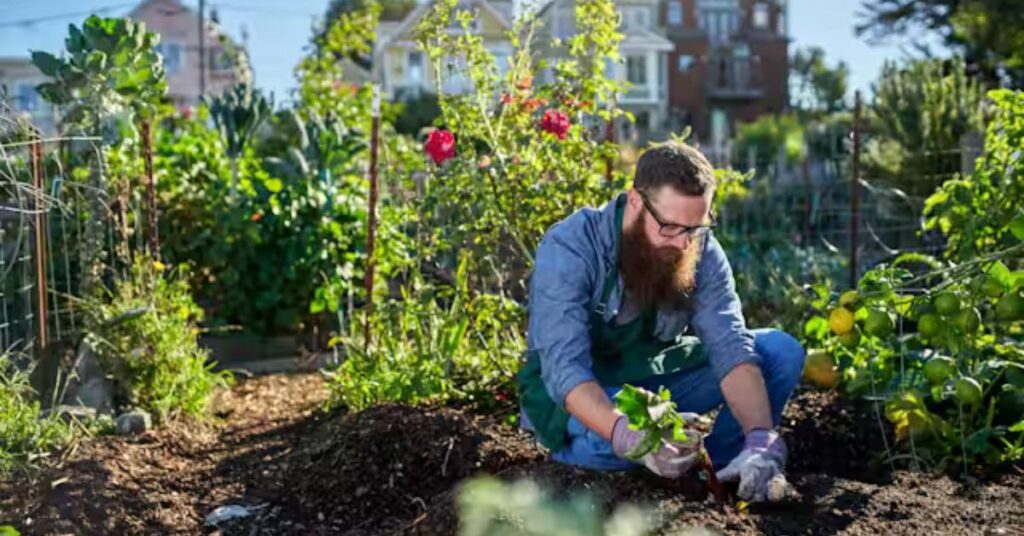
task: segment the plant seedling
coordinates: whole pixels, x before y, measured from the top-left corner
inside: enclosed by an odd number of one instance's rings
[[[631,451],[625,455],[631,459],[638,459],[658,448],[662,440],[679,445],[688,445],[692,440],[686,432],[687,419],[675,410],[675,405],[670,398],[670,392],[663,387],[656,393],[627,384],[614,397],[617,408],[628,418],[630,427],[643,433],[643,440]],[[701,446],[699,451],[700,467],[710,490],[715,499],[724,504],[730,504],[728,495],[724,487],[717,478],[707,451]]]

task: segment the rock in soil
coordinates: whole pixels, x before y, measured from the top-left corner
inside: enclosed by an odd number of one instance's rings
[[[130,435],[143,433],[149,430],[152,426],[152,422],[150,414],[145,411],[137,409],[120,415],[116,418],[115,427],[118,435]]]
[[[214,411],[220,425],[179,421],[141,435],[96,438],[51,461],[40,470],[0,482],[0,521],[11,522],[24,534],[203,534],[205,517],[221,505],[254,505],[249,516],[217,528],[220,534],[264,535],[289,534],[458,534],[458,515],[455,502],[461,483],[474,474],[489,473],[507,481],[530,477],[565,497],[586,490],[604,512],[626,503],[652,507],[657,534],[677,534],[696,528],[727,534],[797,534],[816,535],[1021,534],[1024,530],[1024,470],[1013,468],[998,478],[972,487],[941,476],[890,470],[877,462],[884,454],[882,431],[870,407],[852,405],[830,392],[802,392],[794,397],[784,417],[784,433],[791,451],[789,477],[800,498],[777,505],[753,505],[745,513],[713,503],[697,480],[666,481],[643,470],[605,474],[547,462],[528,436],[494,418],[452,408],[384,405],[356,414],[325,414],[318,410],[326,396],[319,374],[261,376],[243,380],[217,398]]]

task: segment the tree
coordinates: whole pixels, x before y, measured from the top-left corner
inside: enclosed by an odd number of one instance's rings
[[[797,50],[791,59],[790,70],[793,106],[806,115],[825,115],[845,110],[847,106],[846,100],[848,71],[847,65],[841,61],[833,68],[826,64],[824,51],[818,47],[810,47]]]
[[[327,8],[322,29],[319,33],[324,36],[335,23],[343,16],[361,12],[374,11],[375,6],[379,7],[379,21],[399,21],[405,18],[417,5],[417,0],[331,0]],[[366,69],[370,69],[372,65],[372,55],[368,52],[352,51],[347,57]]]
[[[982,111],[982,93],[978,82],[966,76],[963,59],[948,60],[920,60],[901,65],[889,61],[885,64],[880,79],[874,86],[875,97],[870,105],[871,124],[864,162],[868,178],[885,178],[909,194],[921,197],[928,196],[940,185],[960,170],[961,137],[971,132],[980,133],[984,127]]]
[[[972,75],[978,77],[989,87],[1004,81],[1017,88],[1024,87],[1024,10],[1018,0],[863,0],[861,20],[855,28],[858,35],[867,35],[872,40],[881,40],[896,35],[908,35],[922,28],[937,33],[945,44],[964,57]]]

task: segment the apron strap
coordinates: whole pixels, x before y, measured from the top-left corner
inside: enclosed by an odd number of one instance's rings
[[[618,278],[618,265],[620,254],[620,250],[621,232],[623,220],[625,204],[625,198],[620,198],[616,201],[615,218],[615,227],[616,231],[620,235],[615,237],[615,246],[614,261],[606,269],[606,275],[603,285],[599,301],[593,312],[603,321],[604,315],[608,310],[607,305],[609,298]]]

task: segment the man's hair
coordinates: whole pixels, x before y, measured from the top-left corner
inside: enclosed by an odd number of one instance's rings
[[[701,195],[714,191],[716,184],[713,167],[703,154],[688,144],[672,140],[658,145],[645,151],[640,158],[637,165],[633,184],[634,188],[645,193],[652,193],[664,186],[670,186],[683,195]]]

